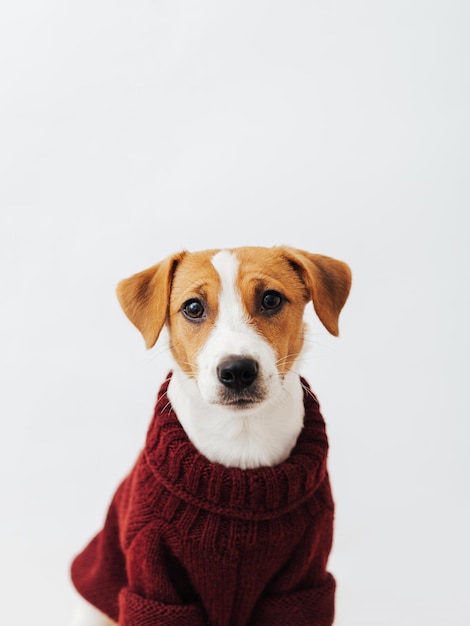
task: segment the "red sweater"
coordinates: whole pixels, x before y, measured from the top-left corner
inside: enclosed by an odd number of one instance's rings
[[[332,542],[333,504],[326,466],[328,443],[318,402],[308,389],[304,394],[305,412],[304,428],[290,457],[278,466],[244,470],[211,463],[200,454],[188,439],[167,399],[168,379],[161,387],[144,448],[131,472],[118,489],[111,503],[103,529],[72,563],[72,579],[78,591],[90,602],[122,626],[327,626],[333,623],[335,581],[325,569]]]

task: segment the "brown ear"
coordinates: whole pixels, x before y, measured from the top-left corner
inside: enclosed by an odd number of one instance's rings
[[[329,257],[294,249],[287,249],[289,259],[299,270],[304,282],[309,290],[311,299],[316,313],[327,330],[334,336],[338,336],[339,332],[338,323],[339,315],[347,299],[351,285],[351,270],[347,264]]]
[[[117,287],[117,295],[122,308],[129,319],[143,335],[147,348],[151,348],[156,342],[166,320],[169,302],[172,278],[178,261],[183,257],[185,253],[180,253],[169,257],[160,263],[150,268],[121,281]]]

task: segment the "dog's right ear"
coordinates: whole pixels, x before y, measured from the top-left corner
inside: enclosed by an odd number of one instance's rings
[[[117,287],[117,296],[124,313],[143,335],[147,349],[153,347],[156,342],[166,320],[168,310],[172,279],[177,265],[186,253],[182,252],[168,257],[160,263],[121,281]]]

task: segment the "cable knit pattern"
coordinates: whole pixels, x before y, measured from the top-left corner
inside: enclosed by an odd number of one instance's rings
[[[145,447],[131,472],[118,489],[109,508],[104,527],[72,564],[72,579],[79,592],[92,604],[123,626],[329,626],[333,623],[335,582],[326,567],[332,541],[333,504],[326,466],[328,448],[325,425],[316,399],[303,379],[305,414],[304,427],[290,457],[276,467],[243,470],[212,463],[200,454],[189,440],[167,399],[168,378],[160,389],[153,418],[149,427]]]

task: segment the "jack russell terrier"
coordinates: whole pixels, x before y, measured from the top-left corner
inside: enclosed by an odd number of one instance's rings
[[[144,447],[133,468],[116,491],[102,529],[72,563],[72,581],[86,602],[73,624],[80,626],[259,626],[332,626],[334,615],[335,580],[326,568],[332,542],[334,506],[327,471],[327,436],[319,405],[307,382],[297,374],[298,360],[304,341],[303,312],[309,300],[329,333],[338,336],[338,317],[350,291],[351,274],[345,262],[284,246],[271,248],[252,247],[174,254],[160,263],[119,283],[117,293],[122,309],[143,336],[148,349],[155,344],[165,324],[175,365],[160,389]]]

